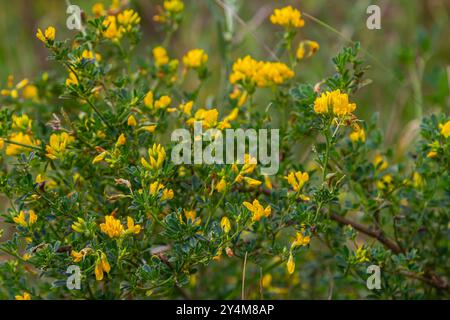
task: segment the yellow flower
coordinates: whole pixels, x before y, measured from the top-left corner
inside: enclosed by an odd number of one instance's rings
[[[384,159],[382,155],[378,154],[374,157],[373,164],[377,170],[381,171],[386,169],[388,166],[388,162]]]
[[[103,280],[104,274],[104,272],[109,273],[109,272],[111,268],[109,262],[108,262],[106,254],[102,252],[100,257],[97,259],[95,267],[95,272],[96,280],[99,281]]]
[[[179,109],[185,114],[189,116],[191,115],[191,113],[193,105],[193,101],[189,101],[183,104],[180,104]]]
[[[4,139],[2,138],[0,138],[0,150],[2,150],[4,146]]]
[[[171,98],[168,96],[166,96],[164,95],[157,100],[154,105],[156,109],[163,109],[167,107],[171,102]]]
[[[117,21],[115,16],[110,15],[105,18],[103,22],[103,26],[105,27],[105,32],[104,30],[103,35],[104,37],[113,41],[117,41],[122,37],[122,33],[120,29],[119,29],[117,25]]]
[[[222,178],[216,186],[216,190],[221,193],[226,190],[227,184],[225,178]]]
[[[154,196],[158,196],[158,195],[162,190],[161,197],[161,201],[169,200],[173,199],[174,195],[174,193],[172,189],[166,189],[164,185],[161,183],[156,181],[150,184],[150,194],[152,194]]]
[[[111,238],[117,238],[121,237],[124,232],[124,229],[120,221],[113,216],[112,215],[108,215],[106,216],[105,217],[105,223],[101,223],[100,226],[101,231],[105,233]]]
[[[242,59],[241,58],[234,62],[230,76],[230,82],[233,84],[239,84],[262,87],[269,87],[275,85],[279,85],[292,78],[295,74],[286,64],[279,62],[271,62],[257,61],[249,56],[247,56]]]
[[[71,86],[75,86],[79,84],[78,80],[76,76],[73,72],[70,72],[69,75],[70,76],[66,79],[65,84],[68,86],[73,85]]]
[[[72,256],[74,262],[77,263],[75,262],[80,262],[83,258],[84,257],[83,253],[75,251],[76,250],[72,250],[71,252],[71,256]]]
[[[40,28],[38,28],[36,35],[36,37],[44,43],[51,42],[53,42],[55,38],[56,30],[54,27],[50,26],[45,30],[44,34]]]
[[[244,177],[244,180],[246,184],[250,187],[256,187],[262,184],[262,182],[258,180],[248,177]]]
[[[172,189],[164,189],[161,197],[161,201],[169,200],[173,199],[174,195],[174,193]]]
[[[308,40],[304,41],[300,41],[296,54],[297,59],[300,60],[310,57],[316,53],[319,49],[320,47],[318,43],[314,41]],[[305,47],[309,49],[307,55],[305,51],[306,51]]]
[[[166,153],[164,147],[159,144],[153,144],[153,146],[152,147],[148,149],[149,161],[149,162],[143,157],[141,157],[141,163],[144,168],[155,170],[161,168],[166,157]]]
[[[357,264],[358,263],[362,263],[367,262],[369,261],[367,249],[364,248],[364,246],[360,246],[359,248],[358,246],[355,256]]]
[[[25,114],[18,116],[14,114],[12,116],[12,129],[17,130],[21,130],[25,131],[31,129],[32,124],[32,120]]]
[[[242,204],[253,214],[252,217],[252,221],[258,221],[263,217],[268,217],[271,213],[271,208],[269,204],[265,209],[261,204],[260,204],[258,200],[254,199],[253,203],[246,202],[246,201]]]
[[[196,214],[195,210],[185,210],[184,208],[184,214],[186,218],[186,220],[190,220],[192,224],[193,222],[194,224],[194,220],[196,225],[200,225],[201,221],[201,220],[199,217],[196,221]]]
[[[322,95],[316,98],[314,104],[314,111],[319,114],[323,114],[332,111],[335,115],[340,116],[344,116],[349,114],[353,112],[356,108],[356,104],[352,103],[349,103],[349,99],[347,93],[341,93],[340,90],[334,90],[336,91],[322,93]]]
[[[393,189],[393,179],[391,175],[387,174],[388,175],[384,175],[381,180],[376,181],[376,183],[375,183],[378,189],[383,190],[387,189],[389,191]]]
[[[353,128],[353,133],[352,131],[349,135],[349,139],[353,142],[359,142],[357,141],[365,142],[366,138],[364,129],[363,129],[358,125],[356,124]]]
[[[171,13],[178,13],[184,10],[184,4],[182,1],[178,0],[166,0],[168,1],[164,1],[163,5],[165,10]]]
[[[77,218],[77,222],[74,222],[71,227],[75,232],[82,233],[86,228],[85,220],[79,217]]]
[[[287,270],[289,274],[293,274],[295,270],[295,262],[292,254],[292,252],[289,256],[286,266],[287,266]]]
[[[130,126],[136,126],[137,124],[137,122],[134,116],[132,115],[130,115],[127,120],[127,125]]]
[[[155,60],[155,65],[158,67],[160,67],[169,63],[169,58],[166,49],[160,46],[153,48],[152,52]]]
[[[25,99],[28,99],[32,100],[37,98],[38,96],[38,90],[36,86],[32,85],[27,85],[24,89],[22,93],[22,94]]]
[[[152,91],[148,91],[144,98],[144,105],[149,108],[153,108],[153,93]]]
[[[38,174],[36,177],[35,182],[39,184],[44,183],[45,183],[45,186],[49,189],[55,188],[57,185],[57,184],[54,180],[46,178],[44,175]]]
[[[439,127],[441,129],[440,133],[446,138],[448,138],[450,135],[450,120],[448,121],[444,124],[440,124]]]
[[[188,119],[186,123],[189,125],[193,125],[193,123],[197,121],[201,121],[202,122],[202,126],[204,129],[208,129],[216,126],[217,124],[218,117],[218,113],[217,109],[213,109],[207,110],[202,108],[198,110],[197,111],[193,118]]]
[[[8,139],[12,142],[18,143],[24,145],[32,147],[37,147],[40,145],[40,141],[33,138],[29,135],[21,132],[15,132],[10,135]],[[6,148],[6,155],[11,156],[13,156],[19,154],[23,152],[29,152],[31,148],[27,148],[23,146],[11,143],[9,143]]]
[[[141,226],[139,225],[135,225],[134,221],[132,217],[128,216],[127,219],[127,233],[135,234],[139,234],[141,230]]]
[[[229,232],[231,229],[231,225],[230,221],[227,217],[223,216],[225,217],[222,217],[221,222],[221,226],[222,230],[226,233],[230,233]]]
[[[15,296],[15,300],[31,300],[31,295],[27,292],[23,292],[23,295],[17,295]]]
[[[27,212],[21,210],[17,216],[13,217],[13,221],[17,224],[23,227],[29,227],[33,225],[37,220],[38,217],[34,211],[35,210],[30,210]]]
[[[126,142],[126,138],[124,134],[122,133],[117,140],[116,145],[117,146],[123,146]]]
[[[148,126],[143,126],[139,129],[153,133],[155,131],[156,127],[156,125],[146,125]]]
[[[310,236],[304,236],[302,232],[297,232],[296,237],[296,238],[292,244],[291,249],[292,249],[298,246],[307,246],[310,242]]]
[[[64,132],[63,132],[59,134],[53,134],[50,136],[50,140],[48,146],[47,144],[46,149],[45,149],[47,153],[46,156],[51,159],[54,160],[58,159],[63,157],[66,151],[68,145],[74,141],[74,138],[69,135],[68,133]]]
[[[273,14],[269,17],[272,24],[280,25],[287,28],[291,27],[298,28],[303,27],[305,22],[301,17],[301,13],[299,10],[295,9],[291,6],[286,6],[286,7],[274,10]]]
[[[138,14],[138,13],[131,9],[127,9],[129,10],[125,10],[117,15],[117,21],[124,27],[126,31],[130,31],[132,26],[140,23],[141,19]]]
[[[306,172],[296,171],[298,172],[290,172],[285,178],[289,184],[290,185],[291,185],[295,192],[297,192],[301,190],[306,182],[309,180],[309,174]]]
[[[183,60],[182,60],[184,65],[188,68],[199,68],[203,66],[207,61],[208,60],[208,56],[204,51],[203,49],[194,49],[189,51],[184,55]]]
[[[433,150],[429,152],[428,151],[427,156],[429,158],[433,158],[437,156],[439,154],[435,151]]]
[[[81,57],[88,60],[92,60],[101,61],[101,55],[97,53],[94,54],[93,52],[88,50],[84,50]]]
[[[412,179],[413,183],[413,187],[416,188],[421,188],[423,186],[424,182],[423,178],[422,177],[418,172],[414,172],[413,175]]]
[[[91,12],[97,17],[99,17],[105,15],[106,13],[103,3],[95,3],[92,7]]]
[[[104,151],[102,152],[93,159],[92,164],[95,164],[99,162],[103,161],[108,153],[107,151]]]

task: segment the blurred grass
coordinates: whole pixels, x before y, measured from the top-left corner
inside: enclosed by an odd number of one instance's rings
[[[186,2],[186,15],[181,28],[171,40],[170,54],[179,58],[188,50],[194,47],[200,47],[206,50],[211,58],[208,64],[213,73],[204,90],[203,100],[207,105],[209,96],[214,95],[226,85],[224,74],[216,71],[241,55],[250,54],[259,59],[270,59],[269,50],[275,51],[278,28],[270,24],[268,18],[273,8],[291,4],[335,29],[337,33],[307,18],[305,27],[300,30],[297,41],[302,38],[316,40],[321,47],[317,55],[302,62],[298,73],[301,81],[316,83],[333,72],[331,59],[343,46],[348,45],[347,39],[361,42],[363,49],[371,55],[364,57],[371,67],[366,76],[374,82],[360,91],[355,99],[358,103],[358,116],[367,120],[376,112],[380,112],[380,124],[387,135],[388,143],[396,145],[401,149],[407,145],[416,131],[421,116],[436,111],[449,111],[449,72],[450,43],[446,37],[450,32],[449,18],[450,2],[445,0],[389,0],[379,1],[361,0],[356,2],[351,0],[329,1],[325,0],[303,1],[283,1],[197,0]],[[8,74],[14,74],[16,79],[37,77],[42,71],[56,69],[56,64],[46,61],[47,51],[35,38],[36,27],[56,26],[58,40],[71,36],[75,33],[66,28],[66,9],[64,0],[2,1],[4,10],[0,10],[0,87],[4,86]],[[162,41],[163,35],[158,31],[152,20],[157,5],[161,5],[162,1],[135,0],[130,2],[141,14],[144,35],[141,50],[136,54],[148,58],[148,50],[143,50],[147,46],[154,46]],[[223,2],[235,5],[241,22],[234,20],[233,27],[235,31],[232,39],[237,42],[232,47],[228,58],[224,41],[223,27],[226,20],[223,8],[219,4]],[[382,30],[368,30],[366,26],[366,9],[371,3],[381,6]],[[71,1],[89,13],[94,1]],[[111,1],[103,1],[107,6]]]

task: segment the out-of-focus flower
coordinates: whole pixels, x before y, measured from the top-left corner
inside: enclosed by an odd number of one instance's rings
[[[296,28],[300,28],[304,26],[305,21],[301,17],[301,13],[299,10],[295,9],[291,6],[286,6],[286,7],[274,10],[273,14],[270,16],[270,20],[273,24],[282,26],[286,28],[290,28],[291,27]]]
[[[31,295],[27,292],[23,292],[23,294],[21,295],[17,295],[15,296],[15,300],[31,300]]]
[[[184,55],[183,60],[182,59],[184,65],[188,68],[192,68],[194,69],[202,67],[206,63],[208,59],[208,55],[205,53],[203,49],[194,49],[189,51]]]

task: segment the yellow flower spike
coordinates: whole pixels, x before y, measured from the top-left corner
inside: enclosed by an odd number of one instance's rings
[[[205,53],[203,49],[194,49],[189,51],[184,55],[182,60],[184,65],[188,68],[192,68],[194,69],[202,67],[206,63],[208,59],[208,55]]]
[[[117,41],[121,39],[122,35],[123,35],[121,30],[118,26],[117,24],[117,20],[115,16],[109,15],[105,19],[104,18],[103,25],[106,29],[103,33],[104,37],[113,41]]]
[[[230,221],[227,217],[223,216],[225,217],[222,217],[221,222],[221,226],[222,230],[226,233],[230,233],[229,232],[231,229],[231,225]]]
[[[141,19],[138,14],[138,13],[131,9],[127,9],[129,10],[125,10],[117,15],[117,21],[124,27],[126,31],[130,31],[132,26],[140,23]]]
[[[121,146],[125,145],[126,141],[126,138],[124,134],[122,133],[117,140],[116,145],[117,146]]]
[[[288,260],[286,265],[288,273],[291,274],[293,274],[295,270],[295,263],[292,253],[290,253]]]
[[[198,219],[195,210],[185,210],[184,208],[184,214],[186,218],[186,220],[190,220],[192,224],[193,222],[194,224],[194,220],[196,225],[200,225],[201,224],[201,220],[199,217]],[[197,218],[197,221],[196,219]]]
[[[353,127],[353,133],[352,131],[349,135],[349,139],[353,142],[357,142],[360,141],[364,143],[366,139],[365,131],[357,124],[354,126]]]
[[[292,27],[296,28],[300,28],[304,26],[305,22],[301,17],[301,13],[299,10],[295,9],[291,6],[286,6],[286,7],[274,10],[273,14],[269,17],[272,24],[279,25],[288,28]]]
[[[130,126],[136,126],[137,124],[137,122],[134,116],[132,115],[130,115],[127,120],[127,125]]]
[[[55,38],[56,30],[54,27],[50,26],[43,32],[39,27],[36,34],[36,36],[37,38],[44,43],[53,42]]]
[[[23,292],[23,294],[21,295],[17,295],[15,296],[15,300],[31,300],[31,295],[27,292]]]
[[[450,136],[450,120],[444,124],[440,124],[439,126],[440,130],[440,134],[447,138]]]
[[[108,215],[106,216],[105,217],[105,222],[100,224],[100,230],[111,238],[118,238],[122,236],[124,232],[124,229],[120,221],[113,216],[112,215]]]
[[[132,217],[128,216],[127,219],[127,232],[130,233],[135,234],[139,234],[141,230],[141,226],[139,225],[135,225],[134,221]]]
[[[68,77],[65,82],[66,85],[68,86],[73,85],[71,86],[75,86],[79,84],[78,80],[76,76],[73,72],[70,72]]]
[[[148,169],[155,170],[161,168],[166,157],[166,153],[164,147],[163,147],[159,144],[155,144],[152,146],[153,147],[148,149],[149,161],[142,157],[141,159],[141,163],[143,167]]]
[[[226,190],[227,184],[225,178],[222,178],[216,186],[216,190],[221,193]]]

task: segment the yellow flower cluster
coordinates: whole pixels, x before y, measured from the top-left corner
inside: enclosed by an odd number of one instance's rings
[[[105,222],[100,224],[100,228],[102,232],[106,233],[110,238],[119,238],[126,234],[139,234],[141,230],[141,225],[135,225],[133,218],[127,216],[127,230],[125,230],[120,221],[121,220],[116,219],[113,215],[106,215],[105,218]]]
[[[197,215],[195,210],[187,210],[183,209],[186,220],[192,222],[190,223],[194,223],[194,220],[196,225],[200,225],[201,223],[201,218],[197,218]],[[163,195],[164,197],[164,194]]]
[[[103,22],[105,29],[103,32],[104,37],[113,41],[117,41],[121,39],[125,33],[131,32],[134,26],[139,24],[141,20],[138,14],[134,10],[130,9],[122,12],[117,15],[118,16],[110,15],[105,18]]]
[[[302,60],[302,59],[310,57],[316,53],[319,49],[319,45],[316,41],[306,40],[300,42],[296,53],[296,56],[298,60]],[[308,49],[308,51],[306,54],[306,49]]]
[[[230,233],[229,232],[231,229],[231,225],[230,221],[227,217],[223,216],[225,217],[222,217],[221,222],[221,226],[222,230],[226,233]]]
[[[298,172],[290,172],[285,178],[287,181],[292,187],[296,192],[300,191],[304,185],[309,179],[309,174],[306,172],[296,171]]]
[[[349,114],[353,112],[356,108],[356,104],[352,103],[349,103],[349,98],[347,94],[343,93],[339,90],[334,90],[336,91],[322,93],[321,96],[316,98],[314,104],[314,111],[319,114],[323,114],[328,113],[332,111],[335,115],[340,116],[344,116]]]
[[[159,144],[153,144],[153,146],[152,147],[148,149],[149,161],[148,161],[143,157],[141,157],[141,163],[144,168],[151,170],[156,170],[162,167],[164,161],[166,157],[166,153],[164,147]]]
[[[208,59],[208,55],[201,49],[194,49],[189,51],[184,55],[183,60],[183,64],[188,68],[192,68],[194,69],[202,67],[207,61]]]
[[[160,200],[163,201],[169,200],[173,199],[174,195],[174,193],[172,189],[168,189],[161,183],[157,181],[150,184],[150,194],[156,197],[157,196],[161,193],[161,197]]]
[[[51,135],[49,143],[46,147],[46,156],[50,159],[54,160],[58,159],[63,158],[67,148],[69,144],[71,144],[74,140],[75,139],[68,134],[69,133],[63,132],[62,133],[56,134],[56,133]]]
[[[36,34],[36,37],[44,43],[50,43],[54,41],[55,40],[56,30],[54,27],[50,26],[43,32],[39,27]]]
[[[450,135],[450,120],[444,124],[440,124],[439,127],[441,131],[440,130],[441,135],[442,135],[446,138],[448,138]]]
[[[361,247],[358,247],[355,254],[355,258],[357,263],[361,263],[368,262],[369,260],[369,254],[367,250],[367,249],[364,248],[364,246],[359,246]]]
[[[15,300],[31,300],[31,295],[27,292],[23,292],[23,294],[21,295],[17,295],[15,296]]]
[[[263,217],[268,217],[271,213],[271,208],[269,204],[265,209],[262,205],[261,205],[257,199],[256,199],[251,203],[246,201],[242,204],[252,213],[252,221],[258,221]]]
[[[13,217],[13,221],[17,224],[23,227],[29,227],[36,223],[38,217],[34,211],[35,210],[30,210],[27,212],[21,210],[17,216]]]
[[[258,61],[249,56],[239,59],[232,65],[232,72],[230,76],[230,82],[233,84],[241,84],[245,86],[249,85],[251,86],[266,87],[283,84],[286,81],[294,77],[294,73],[286,64],[279,62],[270,62]]]
[[[0,95],[5,96],[11,97],[13,99],[18,99],[20,90],[22,90],[22,97],[25,99],[36,100],[38,96],[38,90],[35,85],[29,84],[29,80],[26,78],[19,81],[14,87],[14,76],[9,74],[7,81],[7,88],[0,90]]]
[[[8,139],[11,143],[8,144],[6,148],[6,155],[12,156],[17,155],[23,152],[26,152],[31,151],[29,150],[31,149],[24,146],[36,147],[40,146],[40,141],[36,139],[34,139],[31,135],[22,133],[23,132],[12,132]]]
[[[296,28],[300,28],[304,26],[305,22],[301,17],[301,13],[299,10],[295,9],[291,6],[286,6],[286,7],[274,10],[273,14],[269,17],[272,24],[279,25],[288,28],[292,27]]]
[[[167,0],[163,2],[164,12],[161,12],[161,13],[154,16],[153,19],[155,22],[162,23],[171,22],[173,18],[180,14],[184,9],[184,4],[182,1],[178,0]]]
[[[353,131],[349,134],[349,138],[352,142],[356,142],[360,141],[364,143],[366,139],[365,131],[357,124],[356,123],[353,127]]]

